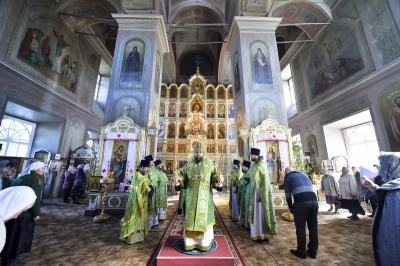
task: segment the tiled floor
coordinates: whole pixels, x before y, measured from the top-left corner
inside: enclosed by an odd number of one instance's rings
[[[167,220],[160,223],[160,225],[150,231],[149,236],[145,243],[129,246],[118,239],[120,227],[119,222],[122,216],[112,216],[109,222],[102,224],[96,224],[92,222],[92,217],[83,216],[85,206],[61,203],[57,200],[45,200],[42,209],[41,219],[37,222],[32,250],[29,254],[21,255],[20,260],[27,262],[27,265],[117,265],[146,265],[154,249],[166,228],[178,201],[178,196],[169,196],[170,209]],[[353,221],[346,218],[348,212],[342,209],[338,215],[327,211],[328,207],[325,203],[320,202],[319,224],[319,250],[316,261],[309,258],[305,260],[299,259],[290,254],[289,249],[296,247],[296,239],[294,223],[282,220],[280,216],[277,217],[279,234],[271,242],[254,241],[249,238],[249,231],[239,224],[228,218],[228,206],[229,194],[219,193],[220,197],[215,197],[215,202],[239,250],[247,265],[374,265],[370,233],[372,219],[368,217],[360,217],[360,221]]]

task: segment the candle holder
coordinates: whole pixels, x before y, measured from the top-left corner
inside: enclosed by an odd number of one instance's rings
[[[106,204],[107,202],[108,188],[109,184],[112,184],[116,181],[112,178],[112,174],[107,173],[104,179],[102,180],[105,185],[105,189],[104,194],[102,200],[102,210],[101,214],[94,217],[93,221],[96,223],[100,223],[109,221],[109,215],[105,213]],[[109,177],[111,178],[108,178]]]

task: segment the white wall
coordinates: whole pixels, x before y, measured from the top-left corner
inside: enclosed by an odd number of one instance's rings
[[[323,128],[324,134],[327,150],[328,157],[329,159],[335,156],[339,156],[340,155],[344,156],[348,158],[344,139],[343,134],[341,129],[324,126]]]

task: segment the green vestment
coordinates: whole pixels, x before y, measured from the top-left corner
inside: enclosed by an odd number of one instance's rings
[[[248,207],[247,209],[249,197],[247,196],[249,188],[248,183],[249,185],[249,177],[246,172],[237,182],[237,187],[239,191],[240,195],[240,208],[241,212],[240,219],[240,224],[244,225],[247,229],[249,226],[248,221],[247,216],[248,218]]]
[[[196,163],[195,157],[192,157],[187,164],[182,167],[178,173],[180,184],[177,188],[179,191],[181,186],[185,188],[185,209],[183,227],[185,230],[186,237],[191,238],[202,239],[204,233],[215,224],[214,209],[213,203],[212,188],[216,188],[217,171],[212,161],[205,156],[201,162]],[[221,190],[219,187],[217,190]]]
[[[148,230],[148,217],[147,213],[148,205],[148,194],[151,189],[151,183],[148,177],[143,175],[137,170],[131,184],[129,196],[125,213],[120,234],[120,239],[125,241],[129,244],[133,244],[139,242],[143,242],[147,234]]]
[[[254,204],[253,195],[255,186],[257,186],[259,197],[260,195],[263,208],[263,230],[264,234],[277,235],[277,227],[275,213],[273,203],[272,191],[268,172],[265,167],[264,157],[260,156],[258,161],[253,164],[249,169],[245,176],[250,178],[248,186],[248,191],[246,195],[246,199],[249,198],[248,203],[245,205],[248,207],[249,213],[248,219],[250,223],[253,223],[253,218]]]
[[[157,190],[159,177],[158,176],[158,171],[155,166],[151,166],[153,167],[150,167],[147,173],[147,176],[150,181],[152,185],[152,190],[148,195],[148,213],[149,217],[151,215],[157,214],[157,205],[156,200],[157,202],[157,196],[158,192]]]
[[[166,210],[168,206],[167,197],[168,197],[167,193],[167,189],[168,179],[165,174],[162,170],[157,169],[158,182],[157,193],[157,208],[164,208],[164,210]]]
[[[237,199],[239,200],[240,196],[239,195],[237,184],[240,179],[242,176],[243,175],[241,166],[239,164],[239,167],[235,170],[234,170],[232,175],[230,179],[231,183],[231,187],[234,187],[238,195]],[[229,206],[229,210],[232,210],[232,193],[235,193],[232,191],[230,191]],[[238,202],[237,204],[239,204]]]

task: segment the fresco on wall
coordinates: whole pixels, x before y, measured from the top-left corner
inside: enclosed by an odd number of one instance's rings
[[[225,130],[225,125],[221,124],[218,127],[218,133],[217,131],[218,137],[218,139],[225,139],[226,135]]]
[[[239,58],[237,50],[234,57],[233,65],[234,63],[234,80],[235,94],[237,94],[239,93],[241,89],[240,77],[240,73]]]
[[[160,53],[157,49],[156,58],[156,62],[155,75],[154,86],[154,90],[157,95],[159,94],[159,90],[160,72],[160,68],[161,62],[160,57]]]
[[[133,38],[126,43],[124,49],[123,62],[122,62],[120,78],[120,85],[125,86],[134,86],[141,82],[142,78],[143,68],[143,61],[145,50],[145,45],[142,39],[137,38]]]
[[[19,45],[18,58],[47,77],[55,81],[70,92],[75,93],[77,87],[80,82],[80,76],[82,72],[82,64],[80,58],[82,57],[79,53],[80,49],[75,44],[75,39],[65,27],[56,21],[46,18],[44,19],[38,19],[29,24],[29,28],[24,32],[24,36]]]
[[[179,136],[177,137],[182,138],[186,138],[186,124],[182,123],[179,128]]]
[[[186,103],[182,103],[180,106],[180,111],[179,116],[182,117],[187,117],[187,105]]]
[[[170,93],[169,98],[177,98],[177,88],[174,86],[173,85],[170,89]]]
[[[195,78],[191,83],[191,95],[195,94],[196,93],[201,94],[199,95],[204,95],[204,90],[203,81],[199,78]]]
[[[234,107],[231,103],[231,106],[230,104],[228,108],[229,110],[229,115],[228,113],[229,118],[234,118]]]
[[[219,106],[218,104],[218,118],[225,118],[225,106],[224,104],[220,104]]]
[[[158,130],[158,138],[164,138],[164,123],[160,122],[159,121]]]
[[[207,90],[207,99],[214,99],[214,89],[211,87],[210,86]]]
[[[208,124],[207,127],[207,139],[213,139],[215,138],[214,131],[214,126],[212,124]]]
[[[207,106],[207,118],[214,118],[214,104],[210,104],[208,105]]]
[[[386,89],[382,95],[380,99],[380,108],[390,148],[392,152],[400,152],[400,83],[397,83]]]
[[[253,86],[257,87],[256,84],[272,84],[272,76],[270,58],[269,49],[268,45],[264,42],[260,41],[255,41],[251,43],[249,48],[251,61]]]
[[[173,123],[169,123],[168,126],[168,131],[167,138],[175,138],[175,124]]]
[[[217,99],[225,99],[225,91],[223,87],[219,87],[217,91]]]
[[[327,32],[324,36],[316,41],[310,53],[310,59],[308,73],[312,99],[322,94],[348,78],[359,71],[364,68],[364,64],[361,55],[359,47],[354,31],[350,31],[349,29],[339,27]]]
[[[175,117],[176,113],[176,107],[175,103],[171,103],[170,105],[169,103],[168,113],[168,117]]]
[[[188,97],[188,93],[187,93],[188,91],[186,86],[185,86],[181,88],[180,91],[180,98],[186,98]]]

